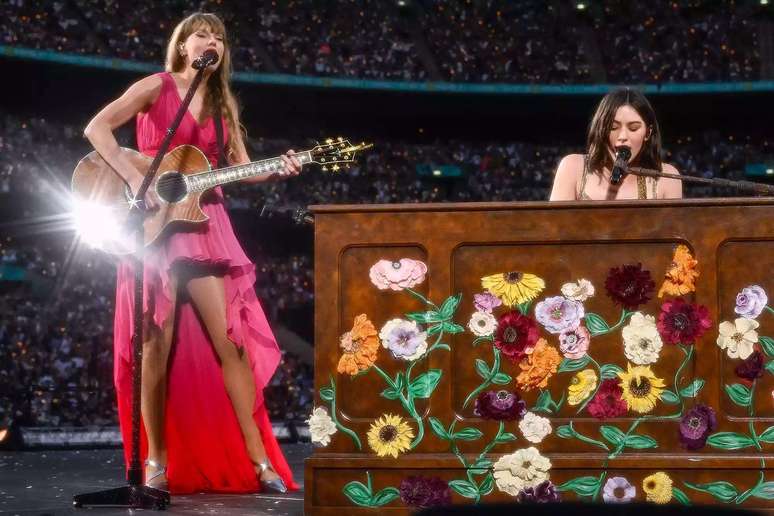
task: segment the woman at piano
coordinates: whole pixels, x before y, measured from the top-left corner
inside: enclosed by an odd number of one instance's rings
[[[676,168],[661,159],[661,134],[655,112],[649,102],[641,92],[626,87],[609,92],[599,104],[589,126],[585,154],[569,154],[561,160],[556,171],[550,197],[551,201],[568,200],[668,199],[682,197],[682,182],[675,179],[647,177],[624,173],[620,174],[613,168],[621,147],[628,147],[630,155],[627,161],[625,153],[621,157],[629,166],[645,168],[670,174],[679,174]]]
[[[282,356],[253,286],[257,273],[235,237],[219,186],[202,198],[202,208],[210,220],[191,230],[179,230],[164,237],[164,241],[146,252],[141,406],[142,420],[141,456],[145,459],[145,484],[174,493],[282,491],[299,489],[272,431],[262,394]],[[195,145],[206,155],[213,167],[249,163],[237,103],[230,86],[231,64],[228,39],[223,22],[215,14],[195,13],[181,21],[175,28],[167,45],[165,71],[140,79],[93,117],[83,133],[93,146],[136,193],[145,171],[136,169],[120,151],[112,131],[134,118],[139,152],[152,156],[156,153],[196,73],[191,62],[207,51],[217,51],[218,61],[206,68],[200,84],[168,150],[184,144]],[[114,335],[114,374],[126,461],[131,457],[131,343],[133,312],[133,262],[127,258],[118,264]],[[301,166],[292,150],[283,155],[284,167],[276,176],[289,177],[299,174]],[[158,205],[158,199],[150,192],[144,201],[151,210]],[[223,148],[219,148],[215,124],[221,124]]]

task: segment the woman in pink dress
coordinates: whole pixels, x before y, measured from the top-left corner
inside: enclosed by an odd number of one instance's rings
[[[280,361],[280,352],[254,290],[255,269],[237,241],[225,209],[222,191],[218,186],[202,198],[202,208],[210,220],[191,230],[174,232],[146,252],[141,408],[143,424],[141,456],[145,459],[145,484],[176,493],[202,491],[235,492],[299,489],[274,436],[261,394]],[[137,191],[146,171],[136,169],[121,153],[112,132],[135,116],[138,149],[147,156],[155,155],[194,76],[191,61],[211,48],[219,54],[217,63],[208,67],[168,150],[185,143],[197,146],[215,167],[219,153],[213,114],[221,113],[226,157],[231,165],[249,162],[240,128],[238,107],[229,85],[231,65],[224,24],[214,14],[196,13],[178,23],[167,46],[166,71],[141,79],[92,118],[84,134],[108,163]],[[118,268],[114,338],[114,373],[127,465],[131,454],[131,343],[133,312],[133,263],[124,259]],[[285,166],[279,176],[297,176],[301,166],[291,150],[283,158]],[[150,209],[158,206],[159,199],[149,192],[145,200]]]

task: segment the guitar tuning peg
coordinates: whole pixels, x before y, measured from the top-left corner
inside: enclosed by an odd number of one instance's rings
[[[338,137],[337,139],[339,142],[343,142],[343,138],[342,137]]]
[[[322,169],[322,171],[326,172],[328,171],[328,167],[327,166],[323,166]]]
[[[330,138],[329,138],[325,140],[326,144],[330,144],[333,143],[334,140]]]

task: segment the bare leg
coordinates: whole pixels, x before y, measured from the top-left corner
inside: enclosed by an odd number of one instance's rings
[[[253,463],[257,464],[266,460],[266,453],[259,430],[253,418],[253,412],[256,395],[256,387],[247,355],[242,349],[237,347],[227,336],[226,306],[224,282],[222,277],[209,275],[192,278],[187,283],[187,289],[193,303],[202,319],[221,362],[224,383],[233,406],[247,447],[247,453]],[[271,480],[279,477],[276,473],[268,468],[262,475],[263,480]]]
[[[172,298],[173,308],[163,328],[159,328],[151,323],[151,316],[145,315],[143,338],[141,411],[148,440],[148,458],[163,466],[167,465],[167,450],[164,438],[164,428],[167,382],[167,363],[170,352],[174,327],[177,286],[177,280],[175,275],[171,273],[170,294]],[[148,465],[145,471],[146,479],[158,471],[154,466]],[[153,480],[152,485],[157,486],[166,481],[166,475],[161,475]]]

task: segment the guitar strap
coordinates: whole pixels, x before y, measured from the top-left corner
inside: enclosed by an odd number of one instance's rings
[[[226,157],[224,147],[224,140],[222,120],[221,111],[218,106],[215,113],[215,119],[214,121],[218,151],[217,167],[222,168],[227,166]]]

